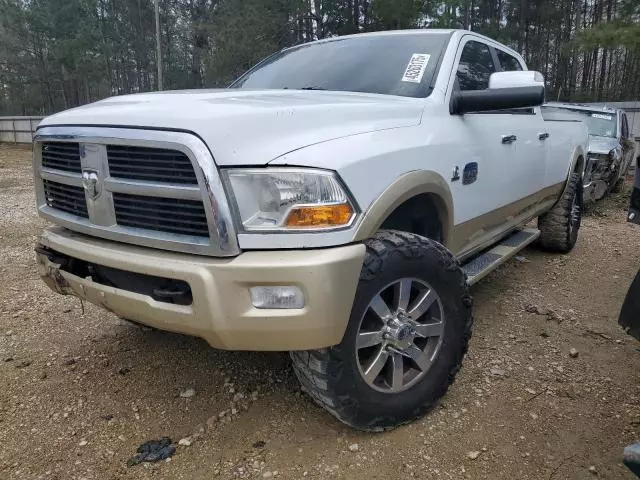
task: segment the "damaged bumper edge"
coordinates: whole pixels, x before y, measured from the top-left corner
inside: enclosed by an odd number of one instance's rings
[[[47,250],[38,245],[35,249],[36,253],[36,261],[38,273],[43,280],[52,291],[65,295],[70,295],[74,294],[73,290],[70,285],[61,273],[60,270],[62,263],[56,263],[56,257]]]
[[[74,295],[104,308],[121,317],[160,329],[201,337],[214,347],[232,350],[282,351],[322,348],[341,342],[348,321],[365,252],[365,245],[359,244],[318,250],[262,251],[245,252],[233,258],[215,258],[162,251],[94,238],[57,227],[45,229],[36,248],[38,270],[45,283],[55,292]],[[188,305],[159,300],[135,287],[130,288],[92,276],[94,267],[115,270],[126,277],[130,273],[129,285],[136,284],[138,276],[181,282],[188,285],[192,298]],[[303,291],[305,302],[303,308],[283,309],[259,309],[254,307],[250,294],[251,286],[292,285]],[[88,264],[89,274],[84,273]]]

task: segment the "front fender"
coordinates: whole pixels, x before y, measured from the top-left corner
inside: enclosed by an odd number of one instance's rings
[[[359,224],[354,237],[354,241],[361,241],[373,235],[394,210],[407,200],[421,194],[431,194],[439,214],[442,230],[444,246],[450,245],[453,225],[453,216],[454,210],[452,196],[447,183],[439,174],[431,171],[423,171],[417,170],[403,174],[389,185],[364,213],[362,220]]]

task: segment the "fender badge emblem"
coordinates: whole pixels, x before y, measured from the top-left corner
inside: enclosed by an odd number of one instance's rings
[[[459,167],[457,166],[455,166],[453,170],[453,172],[451,180],[452,182],[460,180]]]

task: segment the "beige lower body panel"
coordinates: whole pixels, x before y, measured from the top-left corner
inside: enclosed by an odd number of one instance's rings
[[[159,302],[149,296],[97,283],[89,278],[81,278],[61,269],[43,254],[36,256],[42,279],[56,292],[77,296],[102,307],[122,317],[161,329],[198,336],[217,348],[235,350],[281,351],[320,348],[337,344],[342,340],[350,314],[366,248],[361,244],[318,250],[245,252],[235,258],[219,259],[161,251],[93,238],[53,226],[44,232],[38,243],[47,248],[84,261],[131,272],[186,281],[190,286],[194,302],[188,306]],[[249,287],[261,285],[296,285],[304,292],[305,306],[301,309],[257,309],[251,305]]]
[[[549,210],[559,199],[565,184],[558,183],[529,196],[468,221],[453,227],[453,240],[448,247],[461,259],[467,258],[496,243],[506,234],[545,212]]]

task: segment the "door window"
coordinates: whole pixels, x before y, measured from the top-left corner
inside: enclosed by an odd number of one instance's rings
[[[489,79],[492,73],[496,72],[496,68],[489,47],[485,44],[475,41],[470,41],[465,44],[462,52],[456,76],[460,90],[481,90],[489,88]]]
[[[501,66],[502,71],[522,71],[522,66],[518,59],[511,55],[501,50],[496,49],[497,56]]]

